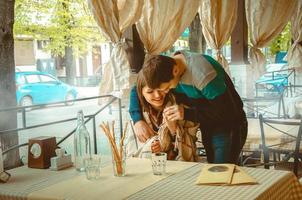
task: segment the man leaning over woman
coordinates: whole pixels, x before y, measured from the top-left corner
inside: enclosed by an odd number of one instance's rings
[[[142,70],[138,75],[136,87],[134,88],[136,91],[143,119],[153,132],[153,137],[148,138],[145,142],[138,141],[138,147],[137,149],[133,143],[128,144],[127,147],[128,155],[136,157],[148,157],[149,153],[166,152],[168,160],[197,161],[196,150],[196,132],[200,124],[185,120],[169,120],[164,113],[165,109],[177,106],[177,98],[168,90],[161,90],[158,88],[152,88],[147,85],[146,79],[149,74],[143,74]],[[177,113],[178,115],[182,115],[184,113]],[[180,95],[178,99],[182,99]]]

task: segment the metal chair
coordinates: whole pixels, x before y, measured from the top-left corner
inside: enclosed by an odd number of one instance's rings
[[[293,167],[293,171],[297,177],[298,175],[298,170],[299,160],[302,160],[302,155],[300,151],[300,146],[302,130],[302,121],[276,120],[263,118],[263,117],[260,113],[259,118],[262,144],[261,147],[263,151],[264,166],[267,170],[272,165],[276,166],[282,163],[289,163],[291,158],[294,158]],[[275,133],[280,133],[280,135],[286,137],[280,137],[281,142],[277,144],[273,144],[267,145],[266,136],[266,129],[269,127],[273,129]],[[294,128],[298,129],[297,135],[294,135],[288,131]],[[271,154],[273,156],[273,160],[269,159]],[[284,128],[290,129],[285,131]],[[281,155],[284,157],[281,159]]]

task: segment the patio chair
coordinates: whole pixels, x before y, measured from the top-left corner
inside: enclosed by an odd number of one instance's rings
[[[298,162],[302,160],[302,149],[300,149],[301,136],[302,132],[302,121],[276,120],[263,118],[263,117],[260,113],[259,118],[262,144],[261,147],[263,151],[264,166],[267,170],[271,165],[274,165],[276,169],[278,165],[287,164],[293,165],[292,169],[296,176],[298,176],[298,167],[301,163]],[[270,134],[280,134],[280,141],[276,144],[267,144],[267,135],[268,130],[274,131]],[[294,162],[290,161],[294,158]],[[272,155],[273,159],[270,159]]]

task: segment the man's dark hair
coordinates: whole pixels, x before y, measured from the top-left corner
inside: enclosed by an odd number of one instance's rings
[[[146,57],[142,68],[146,83],[150,88],[154,89],[159,88],[160,84],[168,82],[173,79],[173,68],[176,63],[174,59],[170,57],[161,55],[152,55],[147,57]]]

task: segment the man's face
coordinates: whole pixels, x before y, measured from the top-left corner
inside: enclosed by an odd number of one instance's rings
[[[161,83],[159,89],[163,91],[169,92],[170,89],[176,88],[176,87],[178,84],[180,80],[179,70],[176,65],[174,65],[173,70],[173,79],[172,79],[168,82]]]
[[[166,93],[169,92],[170,89],[176,88],[177,85],[179,81],[178,82],[177,78],[174,77],[173,79],[168,82],[167,82],[160,84],[159,90],[160,89],[161,91],[165,91]]]

